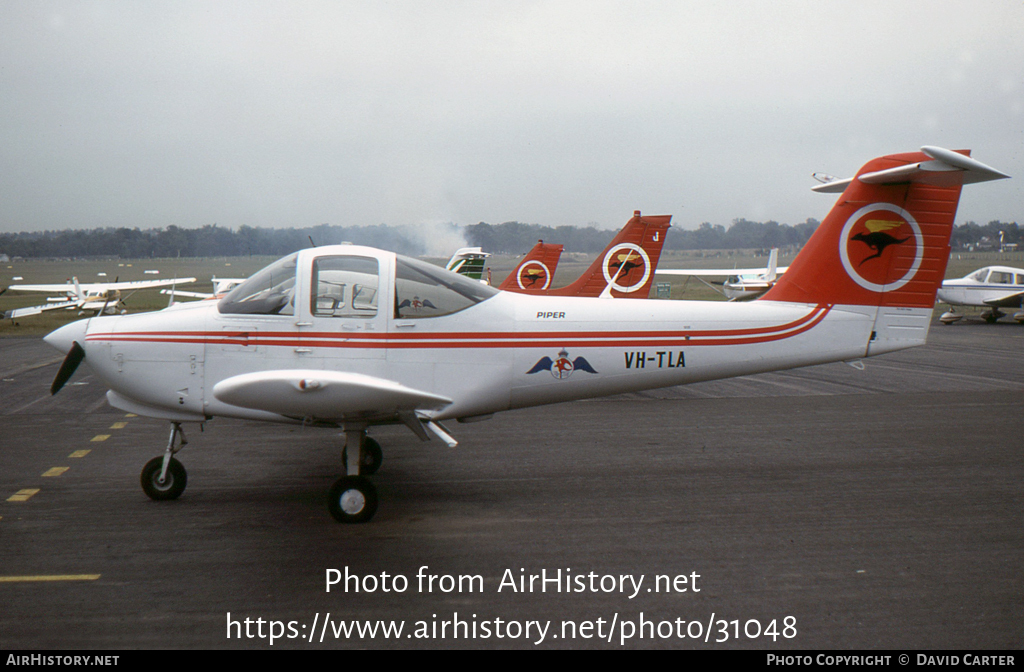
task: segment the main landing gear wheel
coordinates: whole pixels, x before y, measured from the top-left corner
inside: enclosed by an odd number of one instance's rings
[[[376,489],[369,480],[361,476],[345,476],[336,481],[329,491],[328,507],[331,514],[337,521],[344,523],[361,523],[370,520],[376,511],[378,503]]]
[[[174,458],[170,459],[167,472],[162,482],[160,480],[160,475],[163,465],[164,457],[160,456],[152,459],[145,465],[141,473],[141,484],[144,491],[151,499],[158,501],[174,500],[178,498],[186,488],[187,480],[187,472],[181,463]]]
[[[373,475],[378,471],[382,463],[383,458],[382,449],[378,442],[370,437],[364,437],[362,447],[362,454],[360,462],[360,474]],[[342,455],[343,464],[347,462],[347,451],[343,448]]]

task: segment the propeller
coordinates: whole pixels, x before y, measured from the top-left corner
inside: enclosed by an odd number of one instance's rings
[[[81,362],[85,357],[85,351],[79,343],[75,341],[65,358],[57,374],[54,379],[50,389],[52,396],[60,391],[73,374]]]

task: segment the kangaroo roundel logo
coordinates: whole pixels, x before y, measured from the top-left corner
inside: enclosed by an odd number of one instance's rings
[[[651,274],[651,264],[648,256],[641,246],[630,243],[620,243],[607,252],[603,261],[603,272],[605,280],[612,288],[621,292],[630,293],[638,291],[646,284]]]
[[[920,227],[912,215],[901,207],[887,203],[877,203],[861,208],[848,219],[843,228],[839,238],[840,256],[844,269],[852,280],[867,290],[881,293],[893,291],[902,287],[913,279],[920,267],[923,258],[924,244]],[[908,247],[913,250],[913,262],[908,270],[900,278],[890,278],[893,256],[898,248],[905,255]]]
[[[543,262],[536,260],[532,260],[526,262],[520,266],[516,280],[518,285],[521,289],[528,290],[538,289],[541,290],[547,289],[551,280],[551,274],[548,268]]]

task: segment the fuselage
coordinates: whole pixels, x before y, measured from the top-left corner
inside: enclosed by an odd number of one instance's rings
[[[66,351],[75,340],[86,349],[85,361],[111,391],[107,398],[117,407],[147,415],[183,421],[220,416],[294,422],[301,418],[227,404],[213,393],[218,382],[259,370],[341,371],[374,377],[452,399],[452,404],[430,413],[435,419],[472,418],[504,410],[863,357],[884,350],[871,344],[881,320],[877,308],[760,301],[741,303],[534,296],[493,290],[481,299],[446,314],[446,288],[413,284],[396,254],[354,245],[307,249],[295,255],[288,308],[278,312],[225,312],[225,300],[181,304],[153,313],[97,317],[68,325],[46,339]],[[378,272],[331,276],[325,268],[351,268],[346,258],[357,258]],[[892,320],[911,320],[920,331],[921,314],[891,313]],[[889,350],[921,343],[927,330],[914,341],[885,347]],[[342,417],[315,417],[308,420],[343,422]]]
[[[971,306],[981,306],[1016,307],[1021,305],[1021,293],[1024,293],[1024,269],[1002,266],[993,266],[980,269],[962,278],[944,280],[937,294],[938,301],[952,305]]]

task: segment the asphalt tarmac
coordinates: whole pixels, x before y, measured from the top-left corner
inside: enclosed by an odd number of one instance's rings
[[[477,424],[453,425],[460,447],[421,443],[404,427],[371,431],[384,448],[384,464],[374,479],[382,500],[373,522],[352,526],[336,524],[326,510],[326,491],[342,471],[338,431],[217,419],[188,432],[189,445],[178,455],[188,471],[188,488],[177,502],[153,503],[138,486],[142,464],[163,451],[170,425],[113,410],[85,366],[55,398],[47,390],[62,357],[38,340],[0,339],[0,645],[3,649],[296,648],[478,648],[1019,649],[1024,635],[1024,450],[1024,326],[975,322],[932,327],[928,346],[867,360],[862,371],[842,363],[507,413]],[[327,578],[343,579],[327,592]]]

